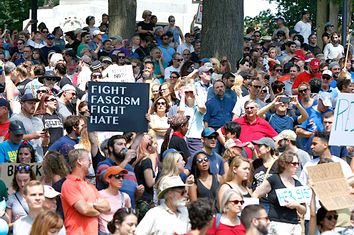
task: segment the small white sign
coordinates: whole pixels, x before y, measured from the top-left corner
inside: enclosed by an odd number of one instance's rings
[[[299,186],[301,187],[296,187],[277,189],[275,190],[280,206],[283,206],[291,202],[295,201],[301,203],[310,203],[312,193],[311,189],[307,186]]]

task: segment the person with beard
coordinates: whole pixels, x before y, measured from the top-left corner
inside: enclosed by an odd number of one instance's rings
[[[294,81],[292,88],[292,94],[294,95],[298,95],[298,88],[300,84],[304,82],[309,83],[310,80],[314,78],[321,78],[321,73],[319,73],[320,66],[321,62],[319,59],[315,58],[311,60],[308,65],[308,71],[304,71],[298,74]]]
[[[92,163],[89,152],[83,149],[76,149],[69,152],[69,165],[72,170],[63,184],[61,193],[61,197],[64,213],[64,222],[67,235],[82,234],[98,234],[98,216],[102,213],[107,213],[111,210],[109,202],[106,199],[102,198],[95,186],[88,182],[85,178],[88,173],[88,169]]]
[[[341,72],[341,68],[338,62],[336,61],[334,61],[330,63],[328,67],[331,72],[332,72],[332,76],[333,78],[330,83],[330,87],[332,88],[336,88],[337,81],[340,73]]]
[[[148,211],[145,216],[139,224],[136,229],[136,235],[161,234],[184,234],[188,232],[190,226],[189,224],[188,211],[186,207],[187,197],[187,193],[185,185],[179,176],[165,176],[161,181],[159,190],[158,199],[164,199],[159,206],[153,208]]]
[[[74,103],[75,103],[76,97],[76,89],[73,85],[67,84],[61,88],[61,90],[59,94],[59,98],[57,99],[58,107],[57,109],[58,113],[62,115],[64,119],[71,115],[75,115],[76,111]]]
[[[323,51],[325,60],[331,60],[340,59],[344,54],[344,48],[340,43],[340,39],[338,33],[335,32],[331,34],[331,42],[329,43],[325,46]]]
[[[127,143],[126,138],[122,135],[114,135],[109,139],[107,143],[108,153],[108,158],[98,164],[96,170],[96,186],[98,190],[107,189],[108,185],[104,177],[106,173],[108,167],[113,166],[118,166],[128,171],[128,174],[125,175],[125,179],[122,186],[121,191],[126,193],[130,196],[131,200],[131,204],[134,209],[136,204],[135,201],[141,197],[144,191],[144,185],[137,185],[137,180],[134,171],[134,169],[130,163],[132,159],[134,159],[136,155],[136,151],[131,149],[127,150],[126,143]]]
[[[300,165],[296,172],[296,174],[299,178],[302,169],[303,169],[306,163],[312,159],[312,156],[309,155],[309,153],[303,150],[298,148],[296,145],[296,140],[297,136],[295,132],[292,130],[283,130],[283,131],[279,133],[279,135],[273,138],[278,147],[277,146],[277,150],[281,153],[285,152],[286,151],[291,151],[297,153],[298,156],[300,161]]]
[[[79,143],[79,137],[81,136],[81,132],[84,127],[86,127],[86,125],[85,118],[80,116],[72,115],[66,118],[64,122],[64,128],[67,134],[67,135],[63,136],[55,141],[48,149],[48,151],[59,151],[63,145],[69,145],[73,147],[77,144]]]
[[[248,205],[242,210],[240,219],[241,219],[242,224],[245,226],[246,230],[246,235],[267,235],[268,233],[268,228],[270,221],[268,215],[266,211],[262,205]]]

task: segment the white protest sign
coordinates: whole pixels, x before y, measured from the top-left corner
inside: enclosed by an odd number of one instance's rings
[[[354,94],[340,93],[338,96],[336,106],[334,113],[334,122],[330,134],[329,145],[340,146],[350,146],[354,145]]]
[[[201,3],[199,3],[198,9],[195,22],[198,24],[202,24],[202,16],[203,4]]]
[[[296,187],[277,189],[275,190],[280,206],[283,206],[291,202],[295,201],[301,203],[310,203],[312,190],[307,186],[299,186],[301,187]]]
[[[135,83],[135,78],[134,78],[132,65],[127,65],[119,66],[115,64],[114,65],[110,65],[107,69],[108,78],[105,78],[104,81],[111,82],[122,82]]]

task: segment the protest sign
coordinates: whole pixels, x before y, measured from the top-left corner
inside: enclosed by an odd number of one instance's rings
[[[148,123],[145,117],[149,107],[149,85],[141,83],[128,83],[106,82],[91,82],[88,83],[88,102],[90,113],[88,128],[89,131],[120,131],[125,132],[129,131],[140,132],[147,132],[148,128]]]
[[[312,191],[311,190],[308,186],[298,186],[300,187],[296,187],[277,189],[275,190],[280,206],[284,206],[290,202],[297,201],[295,202],[304,203],[310,203]]]
[[[329,145],[340,146],[350,146],[354,145],[354,94],[339,93],[337,100],[336,107],[334,113],[334,122],[331,131],[330,136]]]
[[[317,196],[321,202],[327,210],[335,210],[354,207],[354,195],[350,194],[349,189],[349,185],[347,181],[344,177],[340,163],[326,163],[307,167],[309,177],[313,184],[313,188]]]
[[[20,163],[2,163],[4,164],[0,164],[0,170],[1,180],[3,180],[9,191],[9,193],[12,192],[12,183],[14,176],[16,166],[20,165],[18,164]],[[37,180],[40,180],[43,175],[42,163],[30,163],[31,169],[32,169],[35,175]]]
[[[132,65],[126,65],[120,66],[116,65],[114,66],[110,66],[109,69],[108,78],[105,78],[105,81],[114,82],[122,82],[135,83],[135,78],[134,78]]]

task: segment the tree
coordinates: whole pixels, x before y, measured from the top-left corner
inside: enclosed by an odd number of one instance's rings
[[[203,10],[202,33],[202,57],[214,57],[221,58],[226,55],[233,68],[235,67],[237,60],[242,57],[243,49],[243,29],[244,7],[243,0],[203,0]]]
[[[108,11],[110,22],[109,27],[109,31],[111,35],[119,35],[125,38],[129,38],[134,34],[136,26],[136,14],[137,4],[136,0],[108,0]]]
[[[274,23],[275,16],[271,13],[270,9],[266,9],[268,10],[261,11],[258,16],[252,17],[246,16],[244,20],[244,28],[247,29],[248,27],[252,27],[261,32],[261,35],[269,35],[271,36],[276,28],[276,26]]]

